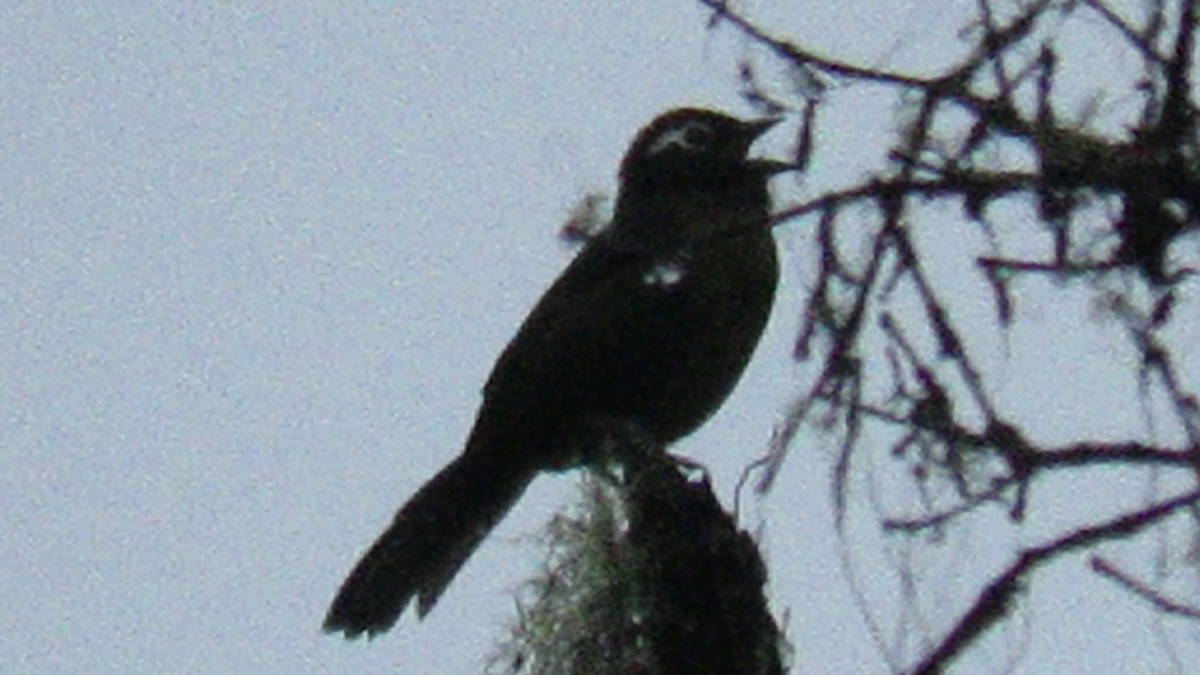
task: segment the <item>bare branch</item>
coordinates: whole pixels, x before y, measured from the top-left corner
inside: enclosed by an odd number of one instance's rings
[[[1174,601],[1168,599],[1131,575],[1121,571],[1113,564],[1098,556],[1091,556],[1091,566],[1094,571],[1116,582],[1123,587],[1149,602],[1159,610],[1168,613],[1200,621],[1200,608],[1195,607]]]
[[[1013,597],[1022,590],[1024,578],[1033,570],[1061,556],[1098,543],[1134,535],[1165,518],[1181,508],[1195,504],[1200,498],[1200,491],[1193,491],[1143,510],[1114,519],[1100,525],[1081,529],[1042,546],[1026,549],[1020,554],[1017,561],[985,588],[971,608],[933,651],[918,665],[909,672],[913,675],[936,675],[942,672],[963,650],[1008,613]]]

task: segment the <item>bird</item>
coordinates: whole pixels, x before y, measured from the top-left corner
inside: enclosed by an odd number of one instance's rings
[[[592,236],[539,300],[500,355],[483,388],[481,404],[461,453],[427,482],[399,509],[392,521],[350,572],[329,608],[322,628],[350,639],[388,631],[415,597],[418,619],[426,616],[471,554],[541,472],[557,472],[597,462],[595,449],[620,427],[660,449],[696,430],[720,407],[738,381],[768,321],[778,280],[778,260],[770,226],[769,177],[799,167],[775,159],[747,157],[751,144],[779,121],[776,117],[746,120],[703,108],[677,108],[661,114],[636,134],[619,167],[617,195],[610,221]]]

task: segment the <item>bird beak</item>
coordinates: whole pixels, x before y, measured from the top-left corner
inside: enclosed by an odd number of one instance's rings
[[[755,158],[746,160],[743,164],[749,169],[770,175],[791,171],[800,171],[804,168],[796,163],[782,161],[766,158]]]
[[[780,117],[770,117],[744,122],[742,126],[747,141],[753,141],[780,122],[784,118]]]
[[[801,170],[800,166],[793,162],[785,162],[773,159],[763,158],[750,158],[745,160],[744,165],[752,170],[771,175],[788,171]],[[782,117],[770,117],[761,119],[744,122],[742,126],[743,136],[746,150],[758,138],[782,121]]]

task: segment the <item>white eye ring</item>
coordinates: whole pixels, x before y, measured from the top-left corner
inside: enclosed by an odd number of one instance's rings
[[[711,140],[713,132],[708,125],[698,122],[691,122],[680,127],[663,132],[649,148],[647,154],[654,155],[671,146],[677,146],[684,150],[701,150],[707,148]]]

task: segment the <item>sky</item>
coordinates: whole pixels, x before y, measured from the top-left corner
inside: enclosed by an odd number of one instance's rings
[[[462,447],[490,366],[534,301],[572,255],[555,235],[575,204],[592,191],[613,194],[616,167],[635,130],[669,107],[695,104],[749,115],[737,96],[736,58],[762,55],[730,30],[704,31],[708,14],[691,2],[470,3],[418,0],[334,7],[324,3],[7,3],[0,8],[0,239],[0,502],[9,520],[0,535],[0,663],[11,673],[476,673],[513,616],[513,593],[538,566],[537,528],[575,497],[573,475],[542,477],[481,548],[423,623],[409,615],[382,637],[349,643],[318,628],[345,574],[409,495]],[[828,506],[832,443],[812,438],[792,453],[774,492],[750,505],[745,526],[762,529],[776,611],[786,613],[800,673],[887,673],[849,589],[840,555],[868,559],[880,548],[864,524],[862,544],[839,550]],[[1057,288],[1049,283],[1022,287],[1023,324],[1004,339],[983,338],[984,362],[1002,383],[996,397],[1048,438],[1070,438],[1082,425],[1101,436],[1146,433],[1128,382],[1110,384],[1134,357],[1117,326],[1097,321],[1087,293],[1076,288],[1070,303],[1039,300]],[[1121,594],[1096,583],[1077,558],[1036,582],[1048,588],[1097,588],[1096,593],[1043,593],[971,663],[993,673],[1016,657],[1018,673],[1170,672],[1170,662],[1136,649],[1170,631],[1133,608],[1127,621],[1100,620]],[[729,502],[739,471],[767,447],[772,427],[811,373],[788,357],[805,281],[812,278],[805,225],[779,231],[784,276],[775,316],[754,361],[726,408],[675,450],[710,465],[718,493]],[[891,0],[859,3],[744,3],[747,13],[844,59],[920,70],[962,49],[953,32],[972,3],[948,3],[930,11]],[[879,123],[891,103],[871,91],[834,90],[808,177],[776,180],[776,201],[783,206],[864,177],[894,128]],[[996,547],[992,572],[1030,532],[964,536],[949,546],[959,564]],[[970,269],[948,266],[935,274],[966,279],[954,307],[983,315],[989,310],[986,286]],[[1067,386],[1112,393],[1129,415],[1083,418]],[[943,585],[948,608],[970,596],[970,582],[953,577]],[[760,144],[764,154],[789,152],[795,125]],[[1071,377],[1027,376],[1029,364],[1057,362]],[[1104,475],[1093,481],[1103,491],[1126,479],[1138,495],[1143,478]],[[887,579],[867,573],[865,587],[884,597]],[[1194,321],[1177,329],[1180,341],[1200,338]],[[1035,508],[1057,513],[1050,488]]]

